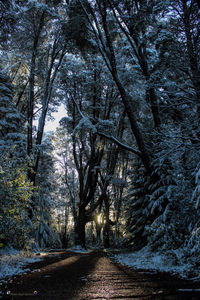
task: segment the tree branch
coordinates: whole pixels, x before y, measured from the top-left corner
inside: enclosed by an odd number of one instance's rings
[[[140,157],[141,157],[141,152],[131,147],[130,146],[123,143],[113,136],[110,136],[105,134],[101,132],[97,132],[94,134],[96,134],[112,141],[115,143],[120,147],[137,155]]]

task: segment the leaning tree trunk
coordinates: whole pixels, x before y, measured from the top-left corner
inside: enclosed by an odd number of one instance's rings
[[[106,51],[106,53],[102,53],[102,50],[99,51],[103,54],[103,58],[107,57],[106,61],[109,61],[109,66],[107,62],[107,65],[115,83],[119,91],[124,107],[129,120],[132,132],[136,140],[139,149],[141,153],[141,159],[148,173],[151,173],[151,159],[143,139],[143,135],[137,123],[135,115],[135,111],[133,103],[133,100],[129,93],[126,91],[118,75],[117,65],[116,60],[115,53],[112,41],[108,27],[107,20],[106,2],[104,0],[103,3],[103,8],[100,8],[100,12],[102,17],[102,23],[105,35],[105,37],[107,45],[107,51],[109,51],[109,56]],[[100,43],[103,43],[102,39]],[[105,45],[103,45],[104,47],[105,49]]]

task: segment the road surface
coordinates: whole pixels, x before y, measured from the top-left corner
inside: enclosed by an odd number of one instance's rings
[[[84,300],[102,300],[107,299],[118,300],[145,299],[164,299],[168,300],[177,299],[188,299],[193,300],[200,299],[200,293],[197,289],[199,284],[178,279],[167,274],[152,274],[149,272],[140,270],[136,271],[110,260],[110,259],[104,251],[93,251],[84,254],[67,251],[51,253],[42,261],[30,265],[31,271],[27,274],[18,275],[13,278],[7,283],[3,285],[2,290],[5,294],[0,299],[25,300]],[[197,291],[190,291],[195,288]]]

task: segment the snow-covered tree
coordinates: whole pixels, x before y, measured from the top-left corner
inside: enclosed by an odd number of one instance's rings
[[[0,232],[1,246],[10,245],[20,248],[25,245],[29,237],[29,231],[30,227],[28,223],[28,218],[27,213],[30,202],[30,198],[32,194],[32,184],[27,180],[26,175],[27,170],[26,165],[25,137],[24,133],[24,129],[22,125],[23,116],[17,110],[13,102],[13,87],[5,73],[0,73],[0,163],[1,167],[0,174],[0,210],[1,219]]]
[[[35,220],[37,233],[36,240],[39,246],[43,248],[47,247],[56,248],[61,248],[61,243],[59,235],[56,231],[55,221],[55,217],[53,217],[54,212],[57,207],[58,195],[58,186],[56,183],[55,168],[55,164],[53,156],[54,147],[51,141],[52,137],[48,134],[40,147],[40,162],[38,168],[38,174],[36,183],[37,189],[35,193],[35,202],[37,202],[35,209],[37,213],[35,217],[38,220]]]

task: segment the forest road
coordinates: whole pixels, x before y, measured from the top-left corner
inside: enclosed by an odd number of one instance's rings
[[[67,251],[57,252],[49,253],[44,260],[30,265],[31,271],[26,274],[19,275],[12,278],[0,288],[6,293],[1,299],[24,300],[82,300],[102,300],[106,299],[121,300],[126,300],[137,299],[141,300],[154,299],[161,299],[165,300],[174,299],[200,299],[200,293],[197,291],[186,291],[197,287],[197,284],[175,278],[167,274],[152,274],[149,272],[140,270],[136,271],[117,263],[113,262],[104,251],[93,251],[84,254]]]

